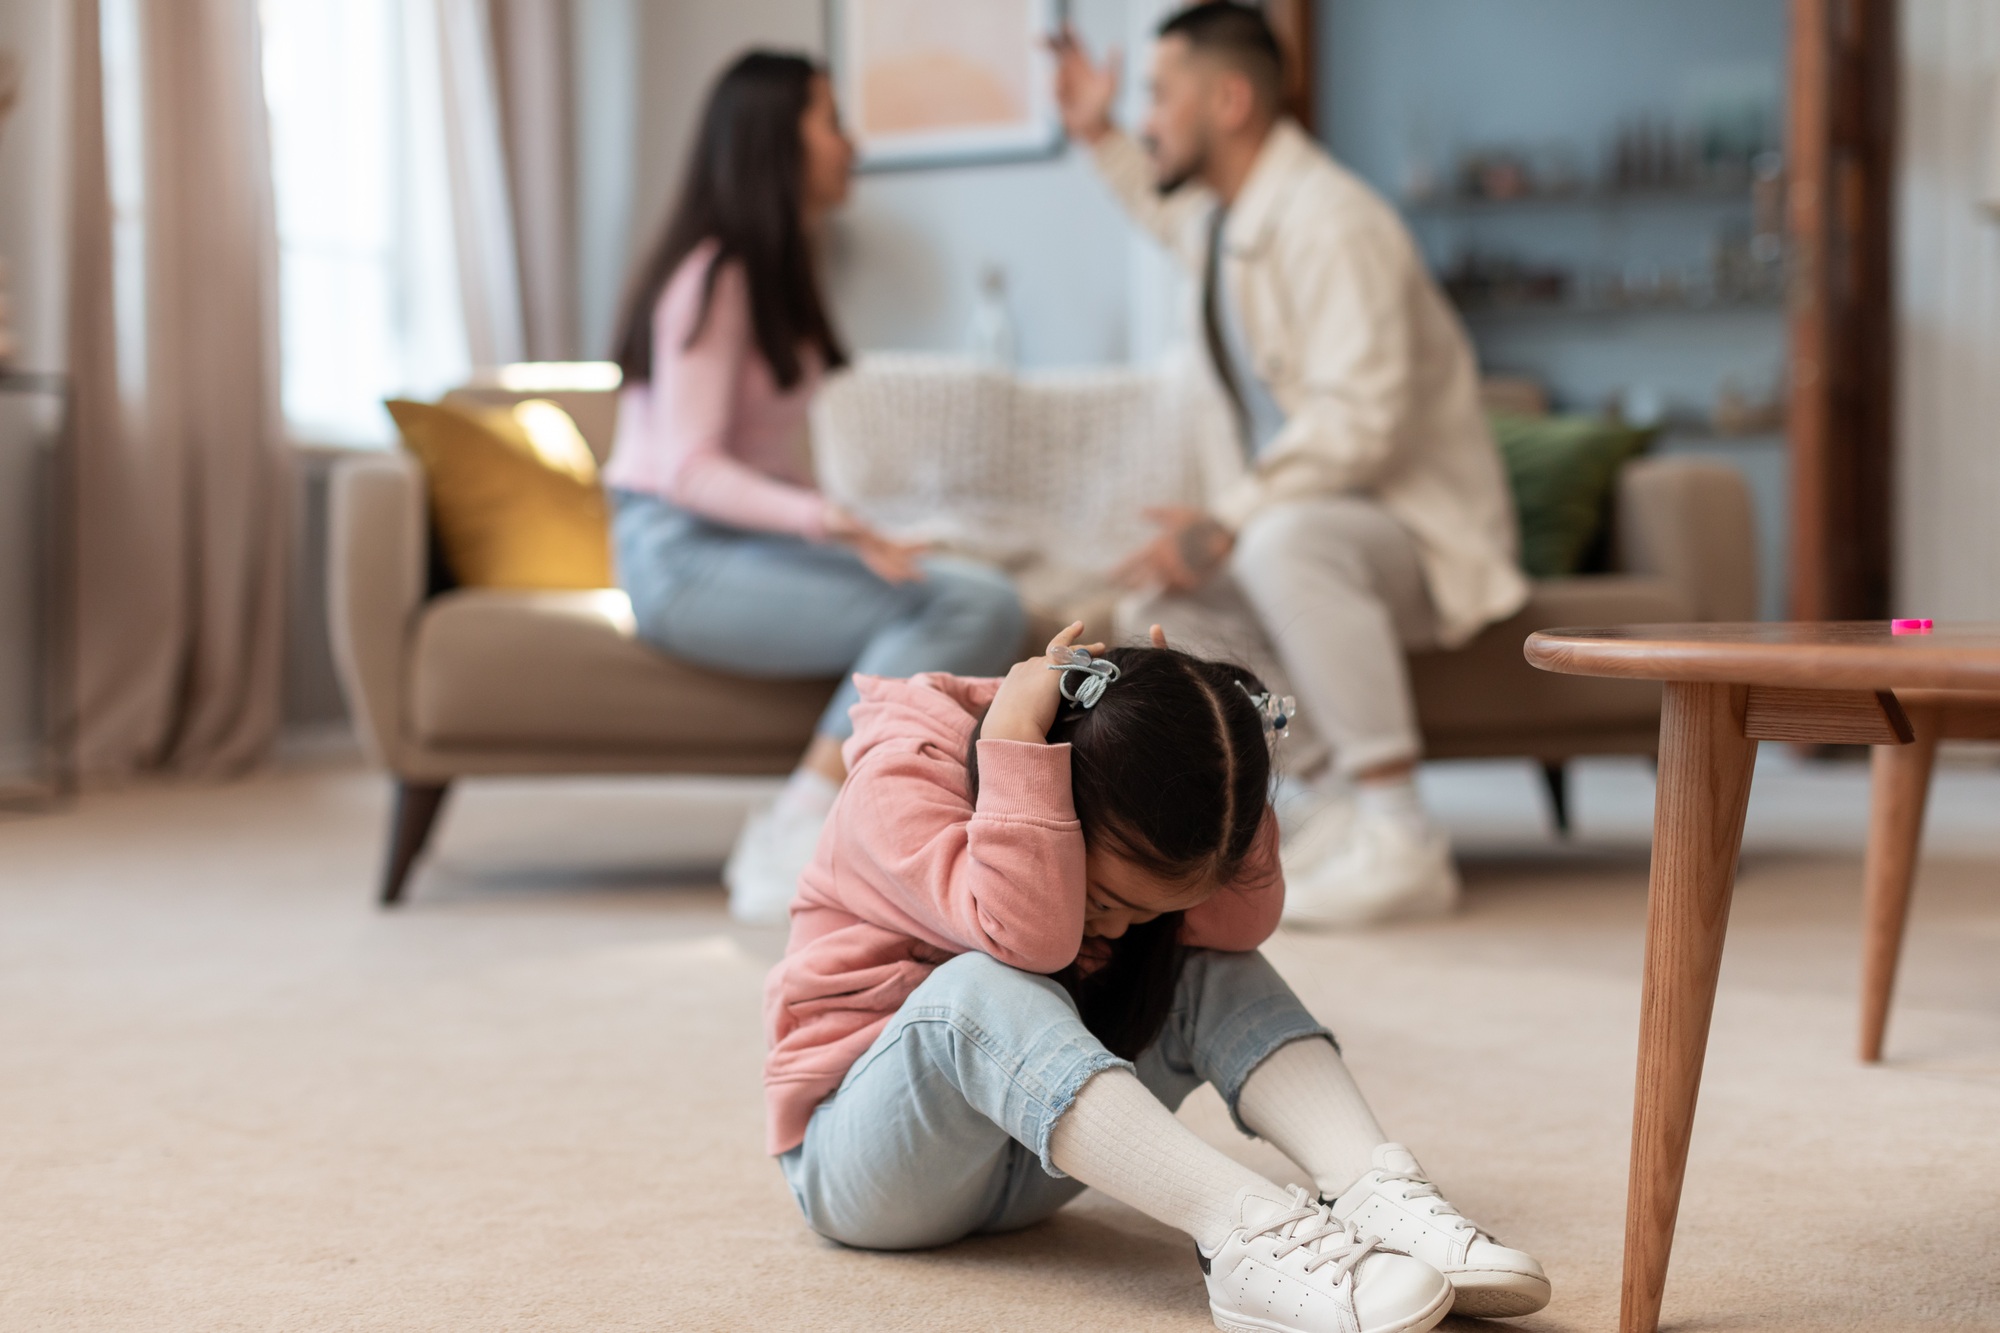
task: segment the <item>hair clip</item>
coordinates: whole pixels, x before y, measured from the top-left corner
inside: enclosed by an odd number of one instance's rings
[[[1296,699],[1292,696],[1277,696],[1268,691],[1253,693],[1239,679],[1236,684],[1259,712],[1266,734],[1282,737],[1296,712]]]
[[[1095,658],[1086,650],[1077,648],[1069,650],[1068,661],[1050,664],[1047,669],[1063,673],[1059,681],[1059,691],[1065,699],[1086,709],[1093,707],[1102,697],[1108,685],[1119,677],[1121,671],[1115,662]],[[1083,679],[1072,687],[1072,672],[1082,673]]]

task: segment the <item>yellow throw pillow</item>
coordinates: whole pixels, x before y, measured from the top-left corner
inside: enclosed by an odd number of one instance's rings
[[[535,398],[507,408],[463,409],[407,400],[386,402],[408,449],[419,459],[427,477],[432,515],[444,557],[461,586],[533,589],[593,589],[613,586],[608,510],[592,454],[569,416],[553,403]]]

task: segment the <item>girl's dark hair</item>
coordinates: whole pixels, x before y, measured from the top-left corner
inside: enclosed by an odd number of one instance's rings
[[[739,58],[720,77],[710,93],[676,205],[659,240],[628,290],[616,359],[627,383],[650,382],[654,370],[653,315],[660,293],[689,254],[706,241],[717,242],[718,251],[705,276],[700,306],[687,342],[693,344],[705,324],[718,274],[727,262],[741,262],[746,274],[755,340],[779,388],[790,389],[802,378],[801,347],[814,346],[828,370],[845,365],[848,358],[827,313],[803,219],[804,155],[800,125],[821,69],[805,56],[752,50]]]
[[[1070,743],[1073,801],[1086,843],[1108,844],[1117,854],[1169,883],[1228,883],[1238,875],[1256,841],[1266,809],[1271,761],[1262,715],[1249,697],[1265,689],[1256,676],[1238,665],[1202,659],[1173,649],[1120,646],[1102,655],[1119,666],[1120,674],[1091,709],[1065,705],[1048,734],[1050,743]],[[1131,928],[1110,946],[1108,960],[1081,960],[1055,977],[1073,995],[1088,1029],[1114,1053],[1129,1060],[1154,1042],[1168,1015],[1181,968],[1180,913],[1171,913]],[[973,792],[977,791],[976,742],[971,761]]]

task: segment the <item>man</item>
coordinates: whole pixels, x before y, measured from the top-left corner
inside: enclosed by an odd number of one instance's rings
[[[1288,922],[1329,927],[1450,910],[1459,890],[1447,839],[1424,815],[1413,780],[1420,749],[1404,655],[1407,650],[1458,645],[1524,604],[1528,585],[1516,566],[1517,532],[1502,466],[1480,407],[1476,367],[1468,340],[1394,211],[1282,114],[1283,56],[1258,10],[1221,0],[1181,10],[1158,29],[1143,149],[1112,124],[1117,62],[1093,63],[1069,32],[1056,41],[1058,102],[1070,137],[1090,148],[1100,172],[1129,212],[1201,275],[1200,328],[1243,444],[1205,511],[1158,511],[1161,532],[1122,571],[1149,594],[1128,612],[1137,624],[1159,621],[1176,644],[1238,652],[1298,697],[1301,712],[1291,760],[1311,778],[1330,743],[1333,762],[1290,807],[1285,852]]]

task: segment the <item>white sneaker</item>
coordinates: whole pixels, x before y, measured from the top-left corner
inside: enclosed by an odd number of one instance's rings
[[[1461,890],[1447,837],[1432,825],[1415,828],[1405,821],[1360,808],[1344,811],[1331,806],[1316,816],[1281,855],[1287,883],[1283,920],[1291,926],[1327,928],[1355,927],[1396,919],[1445,915],[1455,908]]]
[[[724,866],[722,879],[729,892],[729,911],[736,920],[752,924],[777,924],[785,922],[800,876],[812,856],[825,823],[824,816],[779,807],[763,809],[748,818]]]
[[[1512,1317],[1541,1310],[1550,1300],[1551,1287],[1539,1263],[1526,1253],[1500,1245],[1445,1200],[1404,1146],[1388,1142],[1373,1149],[1374,1168],[1330,1204],[1334,1214],[1366,1235],[1379,1239],[1381,1248],[1419,1258],[1442,1273],[1455,1290],[1454,1313],[1474,1317]]]
[[[1451,1309],[1454,1290],[1434,1268],[1418,1259],[1386,1252],[1295,1186],[1283,1202],[1245,1189],[1236,1198],[1238,1224],[1211,1255],[1197,1250],[1206,1281],[1214,1325],[1232,1333],[1295,1331],[1302,1333],[1421,1333],[1441,1321]]]

